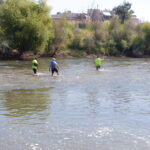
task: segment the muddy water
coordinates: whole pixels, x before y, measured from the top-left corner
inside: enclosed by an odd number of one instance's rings
[[[101,70],[96,72],[92,59],[64,59],[58,60],[60,67],[60,76],[51,77],[48,71],[49,61],[48,59],[41,59],[39,62],[39,71],[37,75],[33,75],[30,61],[0,61],[0,145],[0,149],[3,150],[149,150],[150,148],[150,59],[106,59]]]

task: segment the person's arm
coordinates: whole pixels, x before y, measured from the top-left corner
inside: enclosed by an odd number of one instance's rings
[[[51,64],[49,67],[49,73],[51,70]]]
[[[51,71],[51,62],[49,65],[49,71]]]
[[[59,69],[59,66],[55,60],[55,62],[56,68]]]
[[[56,62],[57,69],[59,69],[59,66]]]
[[[36,63],[37,66],[37,70],[38,68],[38,61],[37,64]]]
[[[105,59],[103,55],[102,61],[106,60]]]

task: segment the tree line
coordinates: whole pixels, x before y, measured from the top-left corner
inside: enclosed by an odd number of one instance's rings
[[[53,21],[50,15],[50,11],[51,9],[47,6],[45,1],[41,0],[37,2],[30,0],[6,0],[5,2],[1,1],[0,4],[0,58],[8,58],[12,57],[12,52],[17,51],[16,55],[19,57],[25,52],[31,51],[34,53],[44,54],[48,54],[51,56],[59,54],[68,55],[82,56],[92,54],[98,54],[110,56],[128,56],[135,57],[150,56],[150,23],[143,23],[135,24],[130,21],[133,11],[129,2],[125,2],[112,10],[113,17],[109,20],[102,22],[96,21],[88,23],[87,22],[73,23],[68,21],[63,17],[57,21]]]

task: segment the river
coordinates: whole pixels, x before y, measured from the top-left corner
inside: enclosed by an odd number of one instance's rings
[[[100,71],[96,71],[92,59],[59,59],[57,60],[60,67],[60,76],[56,76],[52,77],[48,71],[49,63],[49,59],[40,59],[38,75],[33,75],[30,61],[0,61],[0,149],[3,150],[150,150],[150,59],[129,59],[113,58],[104,60],[102,69]]]

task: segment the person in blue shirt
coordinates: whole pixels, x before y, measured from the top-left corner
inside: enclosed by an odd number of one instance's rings
[[[49,72],[51,69],[52,77],[55,71],[56,72],[58,76],[59,74],[59,70],[58,72],[59,67],[57,63],[55,58],[52,58],[51,62],[50,60]]]

